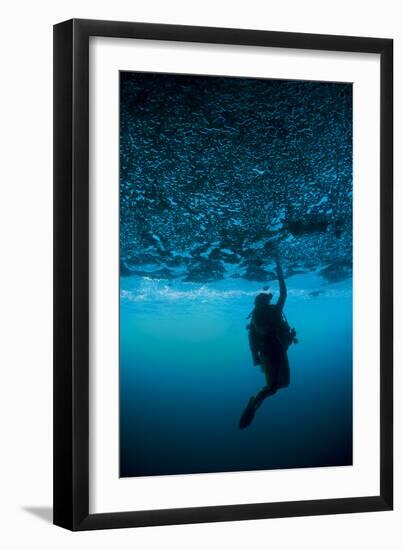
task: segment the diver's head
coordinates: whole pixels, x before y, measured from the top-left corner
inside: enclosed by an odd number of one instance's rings
[[[261,293],[256,296],[255,301],[255,306],[258,307],[269,305],[273,296],[272,293]]]

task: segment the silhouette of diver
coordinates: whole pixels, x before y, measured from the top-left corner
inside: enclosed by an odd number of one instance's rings
[[[249,341],[254,365],[260,365],[266,378],[266,384],[256,395],[251,397],[241,417],[239,424],[239,429],[244,429],[250,425],[258,408],[266,398],[276,393],[278,389],[287,387],[290,382],[290,371],[287,353],[287,349],[291,342],[297,343],[295,330],[290,328],[287,322],[283,317],[283,310],[287,295],[287,291],[282,269],[278,257],[276,257],[276,268],[280,289],[280,296],[276,304],[271,304],[272,293],[260,293],[255,299],[255,307],[251,314],[251,322],[249,326]]]

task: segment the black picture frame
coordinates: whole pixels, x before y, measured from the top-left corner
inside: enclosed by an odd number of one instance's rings
[[[390,510],[393,506],[393,215],[393,39],[318,35],[281,32],[72,19],[54,26],[54,524],[72,530],[84,530],[223,521]],[[89,183],[89,41],[92,36],[287,48],[380,54],[381,62],[380,190],[381,202],[380,339],[380,490],[378,495],[351,498],[231,505],[93,514],[89,512]]]

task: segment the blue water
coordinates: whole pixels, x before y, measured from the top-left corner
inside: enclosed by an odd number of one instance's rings
[[[258,367],[253,367],[247,340],[246,318],[253,306],[254,297],[261,289],[260,283],[239,279],[229,279],[205,284],[158,280],[135,276],[121,277],[120,346],[120,476],[139,476],[346,465],[352,464],[352,302],[351,279],[327,284],[315,273],[291,276],[287,279],[288,295],[285,311],[291,325],[297,328],[299,343],[289,348],[291,384],[263,402],[250,428],[238,430],[239,418],[249,398],[264,385],[264,376]],[[271,286],[277,299],[277,285],[275,280]]]

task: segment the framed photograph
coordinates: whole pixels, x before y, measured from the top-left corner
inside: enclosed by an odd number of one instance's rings
[[[393,505],[393,389],[392,366],[393,324],[393,208],[392,173],[393,41],[386,39],[72,19],[54,26],[54,524],[73,530],[81,530],[391,510]]]

